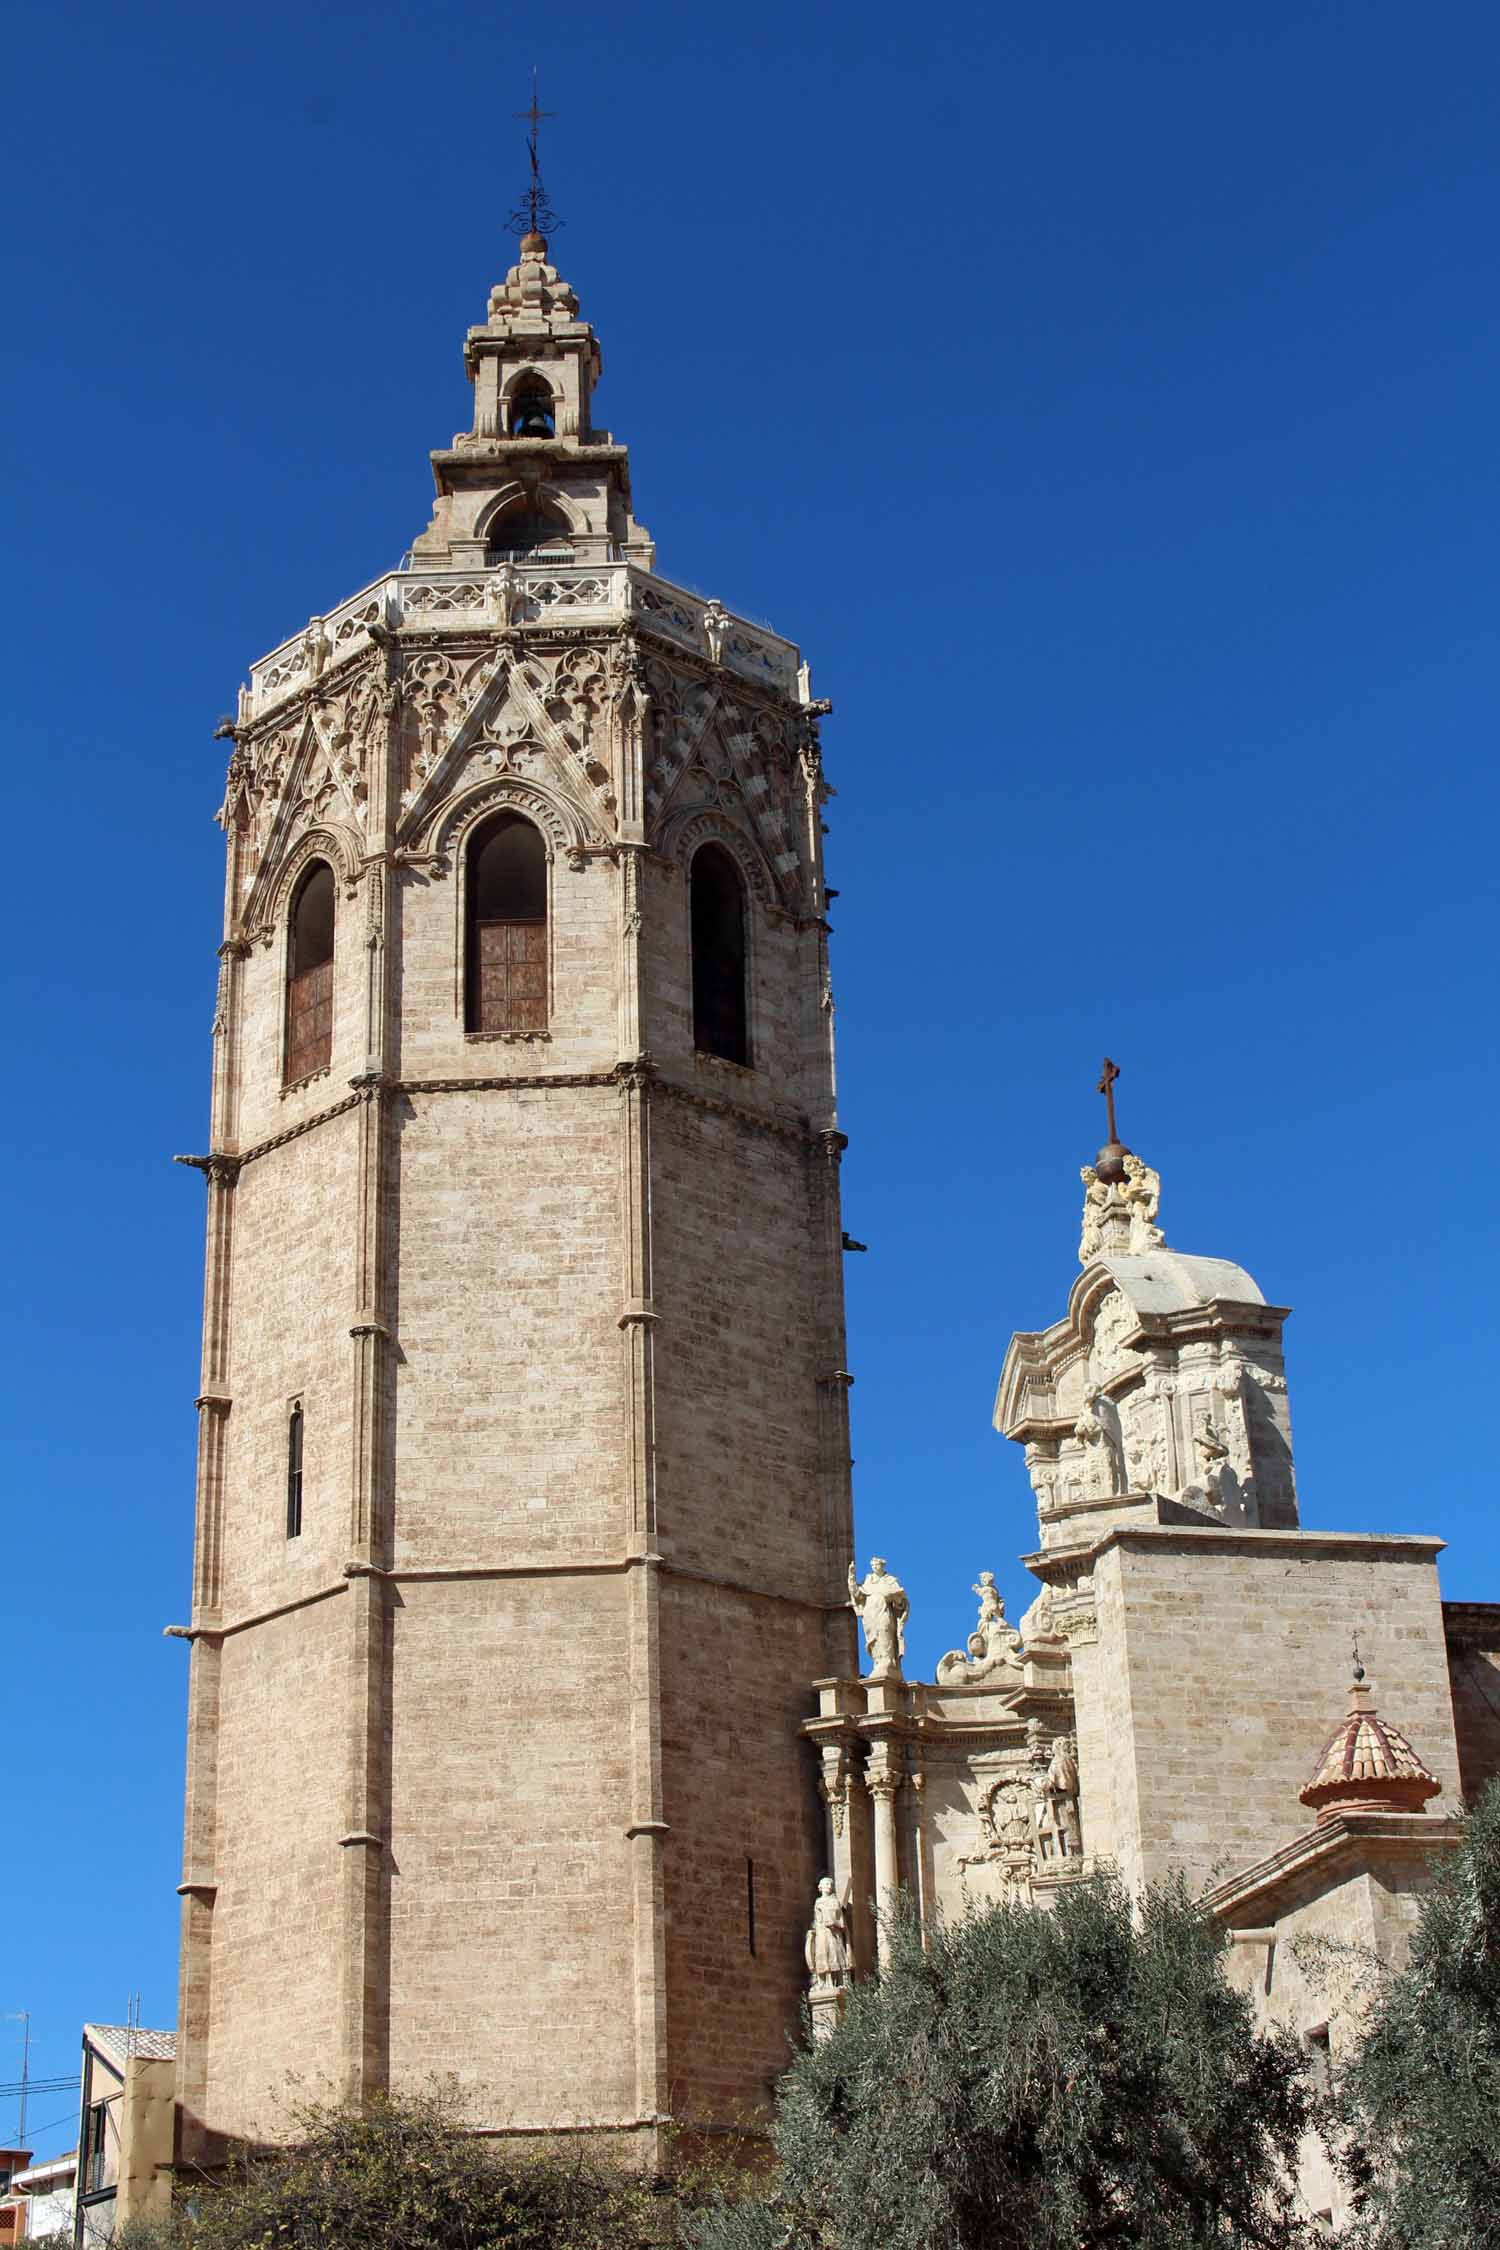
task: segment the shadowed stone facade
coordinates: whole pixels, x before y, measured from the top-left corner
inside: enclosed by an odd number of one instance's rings
[[[798,1734],[812,1677],[851,1668],[849,1455],[818,718],[795,647],[654,575],[652,541],[633,516],[626,451],[592,421],[599,345],[534,235],[466,344],[474,427],[433,456],[436,507],[408,562],[255,664],[239,703],[223,813],[228,865],[207,1176],[209,1215],[182,1946],[179,2155],[284,2127],[288,2080],[350,2098],[451,2073],[479,2126],[521,2134],[579,2123],[653,2154],[667,2120],[731,2129],[760,2112],[799,2005],[804,1907],[823,1865],[815,1787]],[[735,1039],[706,1035],[693,921],[700,854],[714,867],[720,982],[739,976]],[[525,826],[546,899],[498,920],[481,904],[482,850],[512,822]],[[332,956],[309,964],[302,905],[332,875]],[[525,961],[525,1005],[494,983],[475,1029],[474,981]]]

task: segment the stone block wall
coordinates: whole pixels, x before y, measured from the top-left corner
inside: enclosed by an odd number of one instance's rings
[[[1472,1803],[1490,1781],[1500,1778],[1500,1604],[1445,1602],[1442,1610],[1447,1642],[1462,1789],[1465,1803]]]
[[[212,1968],[204,2077],[204,2114],[219,2132],[276,2137],[288,2131],[290,2108],[299,2094],[327,2097],[339,2092],[340,1893],[348,1705],[347,1595],[339,1593],[224,1639],[217,1713],[216,1894],[212,1914]]]
[[[1458,1802],[1458,1758],[1433,1540],[1280,1532],[1143,1529],[1116,1533],[1092,1558],[1097,1644],[1073,1649],[1084,1832],[1088,1851],[1111,1853],[1132,1885],[1180,1867],[1195,1886],[1262,1858],[1308,1827],[1298,1796],[1343,1710],[1356,1633],[1381,1707],[1444,1785],[1440,1810]]]

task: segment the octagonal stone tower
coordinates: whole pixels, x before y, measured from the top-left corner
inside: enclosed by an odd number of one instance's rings
[[[599,345],[534,234],[466,345],[474,428],[432,456],[437,506],[406,562],[271,652],[242,690],[222,815],[229,858],[208,1155],[209,1220],[192,1649],[178,2093],[182,2157],[285,2127],[287,2079],[350,2099],[451,2072],[484,2130],[607,2129],[651,2156],[664,2123],[737,2125],[761,2103],[797,2014],[804,1907],[822,1870],[820,1815],[798,1736],[815,1678],[852,1669],[851,1540],[840,1221],[817,716],[795,647],[662,579],[632,507],[626,451],[591,421]]]

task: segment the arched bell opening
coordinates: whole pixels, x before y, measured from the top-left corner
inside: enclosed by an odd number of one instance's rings
[[[556,435],[556,413],[553,395],[549,388],[537,379],[519,385],[508,402],[506,416],[506,433],[512,437],[550,438]]]
[[[486,535],[486,564],[493,565],[508,561],[572,562],[574,554],[569,525],[558,511],[522,501],[513,504],[492,520]]]

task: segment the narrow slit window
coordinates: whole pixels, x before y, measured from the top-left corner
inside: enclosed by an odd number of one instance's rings
[[[746,1879],[746,1932],[748,1952],[752,1957],[756,1955],[756,1920],[755,1865],[753,1858],[747,1856],[745,1863]]]
[[[1304,2043],[1308,2058],[1310,2074],[1315,2092],[1324,2097],[1332,2092],[1333,2078],[1330,2033],[1329,2026],[1325,2023],[1305,2031]]]
[[[476,831],[468,851],[467,910],[466,1029],[481,1034],[545,1031],[548,1019],[547,871],[545,847],[539,829],[520,815],[505,813]]]
[[[289,936],[286,1022],[285,1083],[293,1084],[330,1065],[332,1044],[334,932],[334,881],[331,867],[319,861],[305,872],[294,895]]]
[[[745,898],[740,872],[728,850],[712,842],[702,847],[691,860],[690,901],[694,1035],[695,1048],[743,1066],[749,1065]]]
[[[303,1473],[304,1417],[300,1402],[293,1405],[288,1419],[286,1483],[286,1535],[288,1539],[299,1538],[302,1530],[303,1504]]]

